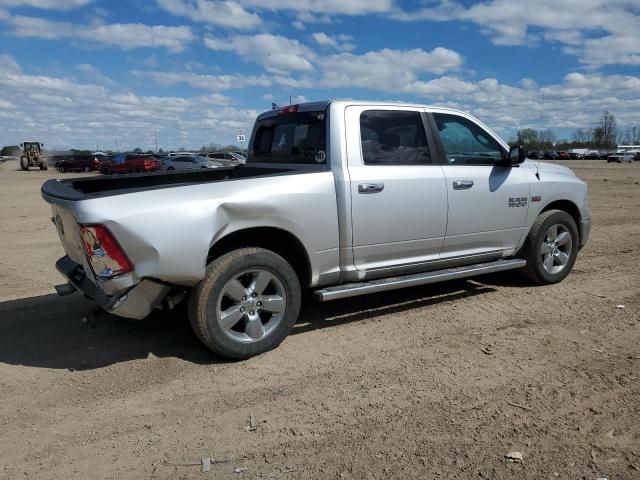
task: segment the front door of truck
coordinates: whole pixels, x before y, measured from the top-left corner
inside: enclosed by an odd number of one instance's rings
[[[442,152],[441,159],[447,187],[449,203],[446,237],[441,254],[442,258],[488,254],[494,253],[498,255],[517,247],[523,234],[529,201],[530,170],[517,166],[503,166],[499,165],[504,149],[492,135],[471,119],[455,114],[434,112],[433,117]]]
[[[366,272],[365,276],[379,275],[409,266],[418,267],[427,262],[437,259],[444,240],[447,216],[447,198],[446,185],[441,165],[432,163],[433,140],[429,141],[425,127],[426,117],[421,108],[410,108],[367,106],[348,106],[345,113],[348,165],[352,207],[351,216],[354,265],[358,270]]]

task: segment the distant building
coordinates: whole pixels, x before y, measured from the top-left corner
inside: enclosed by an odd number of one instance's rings
[[[618,151],[636,151],[640,152],[640,145],[618,145],[617,148]]]

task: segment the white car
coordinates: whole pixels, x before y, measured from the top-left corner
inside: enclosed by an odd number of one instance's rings
[[[246,159],[243,155],[233,152],[218,152],[214,153],[207,154],[209,158],[216,160],[232,165],[242,164],[246,164]]]
[[[222,167],[222,164],[205,157],[193,155],[182,155],[184,156],[171,157],[164,161],[163,165],[163,169],[168,171],[177,170],[209,169]]]
[[[621,163],[625,162],[630,163],[632,163],[635,158],[635,154],[634,153],[626,152],[618,152],[618,153],[610,155],[607,158],[607,162],[610,163],[614,162]]]

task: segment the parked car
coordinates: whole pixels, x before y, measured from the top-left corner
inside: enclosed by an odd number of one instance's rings
[[[105,156],[100,156],[85,154],[87,155],[70,155],[61,157],[55,162],[55,166],[60,173],[75,171],[80,171],[89,172],[98,170],[101,162],[109,158]]]
[[[205,168],[218,168],[224,166],[219,162],[214,161],[206,157],[198,156],[185,156],[168,157],[162,164],[162,169],[170,171],[175,170],[189,170]]]
[[[213,153],[209,153],[208,157],[215,160],[231,165],[246,164],[246,158],[240,154],[233,152],[215,152]]]
[[[539,152],[536,150],[531,150],[527,152],[527,158],[530,159],[538,159],[539,157]]]
[[[543,157],[543,159],[553,160],[557,160],[559,157],[558,153],[555,151],[545,151]]]
[[[143,154],[120,154],[99,163],[99,171],[103,174],[108,175],[114,173],[133,173],[150,172],[158,170],[160,165],[160,162],[151,156]]]
[[[596,160],[601,158],[601,157],[600,153],[596,151],[591,151],[593,152],[588,152],[583,158],[587,160]]]
[[[632,163],[635,158],[635,154],[626,152],[619,152],[610,155],[606,158],[608,163]]]
[[[562,151],[558,152],[558,159],[563,160],[567,160],[571,159],[570,153],[565,151]]]
[[[196,155],[196,153],[194,152],[188,152],[184,151],[186,152],[171,152],[165,155],[169,156],[167,157],[172,157],[186,155]]]
[[[575,152],[568,152],[569,158],[575,160],[580,159],[584,157],[584,154],[582,154]]]
[[[52,206],[53,218],[66,255],[55,264],[69,283],[57,288],[61,295],[81,290],[107,311],[124,317],[143,318],[156,308],[171,308],[188,297],[190,323],[200,340],[217,355],[236,359],[247,358],[277,347],[291,331],[299,315],[304,290],[314,291],[315,300],[327,301],[519,268],[535,284],[560,283],[570,272],[590,233],[591,215],[587,202],[587,185],[568,168],[551,163],[525,161],[523,148],[510,146],[475,117],[453,109],[376,102],[330,101],[289,106],[259,115],[253,129],[246,166],[234,169],[202,169],[191,173],[187,183],[178,175],[92,179],[48,180],[42,187],[42,197]]]

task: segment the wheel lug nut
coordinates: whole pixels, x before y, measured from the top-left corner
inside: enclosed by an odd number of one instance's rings
[[[244,306],[243,308],[242,306],[240,309],[241,312],[244,312],[245,310]]]
[[[253,298],[257,297],[257,293],[253,292],[255,293],[252,293],[252,297],[255,297]]]
[[[243,296],[242,299],[244,301],[246,301],[247,297],[245,296]]]
[[[262,302],[258,301],[257,304],[257,306],[262,306]]]
[[[250,315],[254,315],[255,313],[252,309],[250,312]]]

